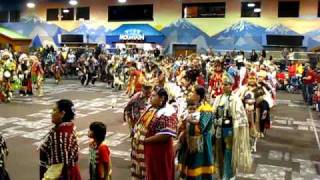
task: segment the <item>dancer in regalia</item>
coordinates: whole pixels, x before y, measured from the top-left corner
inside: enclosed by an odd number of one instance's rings
[[[144,80],[145,79],[143,74],[141,70],[138,69],[136,63],[134,63],[132,69],[130,70],[130,74],[129,83],[127,88],[127,92],[126,92],[130,97],[134,94],[141,91]]]
[[[62,76],[64,72],[62,65],[62,63],[60,59],[57,59],[56,63],[51,66],[51,71],[54,75],[56,84],[59,84],[61,82],[62,78]]]
[[[36,85],[36,92],[37,96],[43,96],[43,84],[44,78],[43,80],[44,75],[44,71],[42,67],[41,63],[36,56],[30,56],[31,62],[32,62],[31,71],[31,75],[33,83]]]
[[[12,83],[14,71],[16,70],[16,65],[15,61],[11,58],[12,56],[11,52],[5,51],[2,54],[2,56],[0,62],[0,71],[1,75],[0,80],[1,83],[0,88],[0,100],[7,102],[9,102],[11,101],[13,97],[13,92],[12,94],[13,88],[13,87]]]
[[[214,169],[212,149],[212,135],[211,130],[214,119],[213,109],[212,106],[207,103],[205,99],[205,89],[202,87],[196,87],[192,93],[191,98],[188,102],[188,114],[183,121],[179,138],[180,147],[178,151],[178,167],[180,174],[180,178],[203,180],[212,180],[213,178]]]
[[[152,85],[148,83],[145,83],[143,86],[142,91],[138,92],[132,96],[130,100],[124,109],[124,122],[127,122],[129,125],[129,127],[131,135],[133,135],[132,132],[133,129],[137,121],[139,120],[142,113],[145,109],[148,103],[148,101],[151,95],[152,89]]]
[[[255,91],[257,87],[257,79],[256,74],[255,72],[251,72],[248,77],[248,83],[247,85],[242,87],[238,92],[242,101],[244,105],[249,124],[250,132],[250,136],[251,150],[254,152],[256,152],[256,147],[257,139],[259,136],[257,129],[258,128],[256,125],[256,108],[255,106],[256,102]]]
[[[268,95],[262,86],[258,86],[255,90],[256,102],[256,118],[255,116],[256,124],[256,129],[259,136],[260,137],[264,137],[265,134],[267,129],[269,129],[271,126],[270,111],[270,106],[268,101],[267,100]]]
[[[223,77],[223,89],[224,93],[216,98],[214,103],[216,118],[214,125],[214,149],[215,165],[217,168],[217,175],[222,179],[230,179],[234,177],[236,172],[241,171],[249,171],[251,167],[252,161],[250,149],[250,145],[249,126],[248,121],[245,110],[242,103],[240,98],[236,95],[232,93],[232,86],[234,82],[231,76],[226,73]]]
[[[219,61],[216,61],[214,65],[215,66],[213,75],[212,75],[210,80],[209,83],[209,88],[208,90],[211,96],[212,100],[213,100],[218,96],[222,94],[223,94],[223,90],[222,79],[224,71],[222,65],[223,64]]]
[[[151,102],[151,106],[147,107],[145,112],[142,115],[134,128],[134,135],[132,139],[132,149],[131,156],[132,164],[131,169],[132,179],[139,180],[143,180],[147,179],[154,180],[174,180],[174,156],[173,139],[176,135],[177,122],[176,109],[170,105],[167,104],[168,96],[167,92],[163,88],[159,88],[152,91]]]
[[[30,72],[31,67],[30,65],[29,58],[26,54],[22,54],[19,59],[20,62],[18,68],[18,73],[20,78],[22,82],[22,87],[20,91],[20,96],[25,96],[29,93],[27,93],[28,85],[28,78],[29,80],[31,75]]]

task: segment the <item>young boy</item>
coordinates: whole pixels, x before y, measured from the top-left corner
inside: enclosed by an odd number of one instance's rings
[[[105,142],[104,143],[106,132],[106,125],[101,122],[94,122],[90,124],[88,136],[93,139],[91,143],[90,141],[89,148],[90,172],[90,180],[111,180],[111,161],[110,152],[109,148]]]

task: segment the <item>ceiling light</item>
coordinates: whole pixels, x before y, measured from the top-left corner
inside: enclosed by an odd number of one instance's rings
[[[70,5],[74,6],[78,4],[78,1],[76,0],[70,0],[69,3]]]
[[[63,13],[69,13],[70,12],[69,9],[63,9]]]
[[[128,1],[126,0],[118,0],[119,3],[126,3]]]
[[[29,8],[35,8],[35,3],[31,2],[29,2],[25,5]]]
[[[255,3],[248,3],[248,5],[246,6],[251,7],[255,7]]]
[[[254,8],[254,12],[256,13],[260,13],[261,12],[261,8]]]

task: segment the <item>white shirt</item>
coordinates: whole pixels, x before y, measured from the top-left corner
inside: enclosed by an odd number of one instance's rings
[[[76,56],[73,54],[68,54],[68,58],[67,63],[70,63],[71,64],[75,62]]]
[[[237,62],[241,62],[245,63],[246,62],[246,58],[242,55],[237,55],[234,60]]]

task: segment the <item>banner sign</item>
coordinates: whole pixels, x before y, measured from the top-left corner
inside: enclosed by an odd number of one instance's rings
[[[132,40],[138,40],[143,41],[145,37],[143,32],[141,30],[137,29],[127,29],[129,30],[125,30],[123,34],[120,34],[119,39],[120,40],[127,40],[125,41]]]

